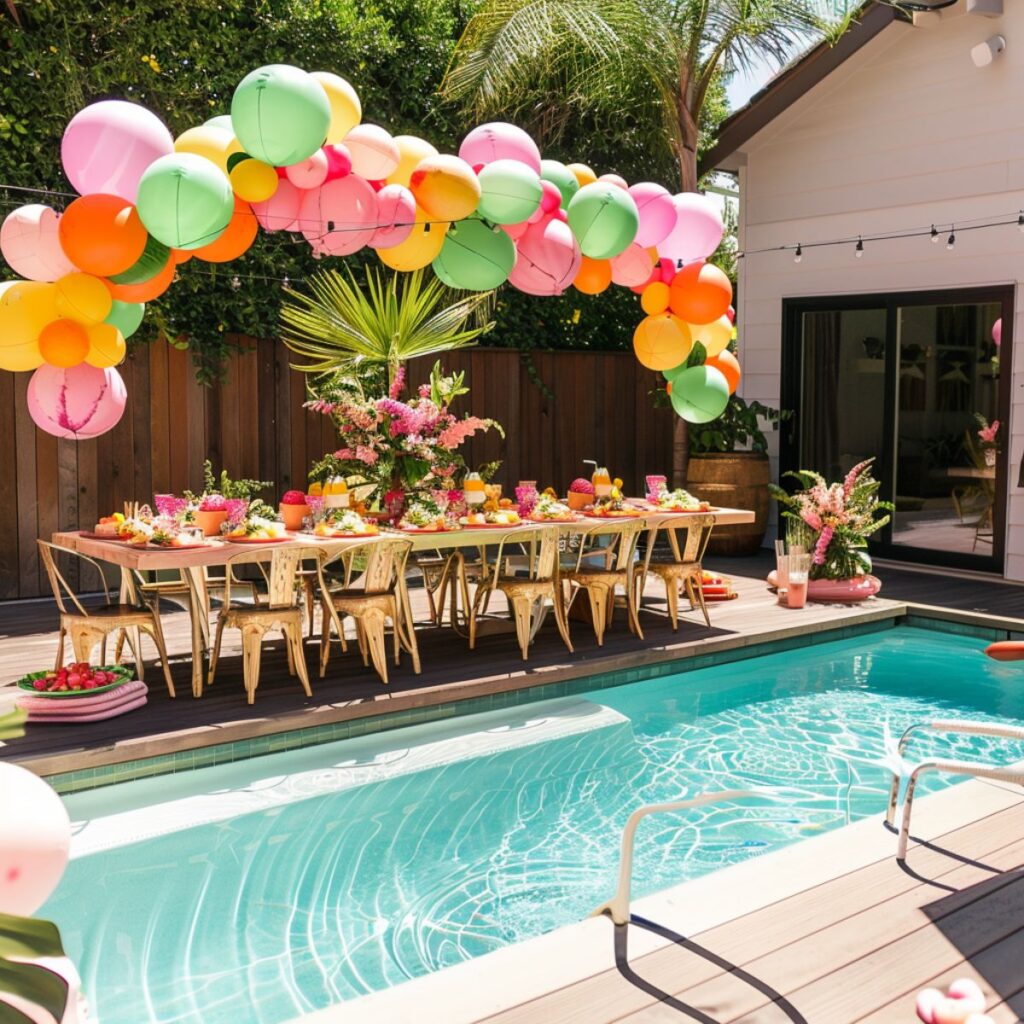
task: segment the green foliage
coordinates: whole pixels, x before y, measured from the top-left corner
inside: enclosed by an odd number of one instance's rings
[[[0,715],[0,741],[7,741],[24,735],[24,725],[27,720],[27,712],[16,708]]]
[[[283,307],[284,341],[291,350],[311,361],[294,367],[312,374],[337,373],[359,377],[364,364],[387,366],[389,382],[401,364],[417,357],[431,355],[472,344],[490,325],[469,326],[475,314],[490,302],[491,293],[473,293],[458,300],[440,280],[420,269],[408,275],[391,274],[386,283],[378,269],[367,268],[365,289],[350,271],[346,276],[335,270],[323,271],[308,279],[309,296],[289,289],[290,301]]]
[[[240,499],[250,501],[256,500],[261,492],[273,486],[272,481],[262,481],[250,479],[232,479],[226,470],[222,469],[219,478],[214,474],[211,461],[207,459],[203,463],[204,473],[204,482],[203,495],[220,495],[227,499]],[[184,497],[191,499],[198,497],[189,491],[184,491]]]
[[[731,452],[748,448],[753,452],[762,454],[767,452],[767,440],[761,425],[763,421],[775,429],[780,422],[790,417],[791,411],[781,411],[764,405],[758,401],[746,402],[741,396],[732,395],[725,411],[719,418],[705,425],[691,427],[689,436],[691,451],[696,454],[712,452]]]
[[[68,996],[68,984],[63,978],[48,968],[36,965],[30,961],[45,957],[61,957],[65,955],[57,927],[50,922],[0,913],[0,1020],[9,1021],[30,1020],[3,998],[5,994],[20,997],[43,1008],[57,1021],[63,1020]]]

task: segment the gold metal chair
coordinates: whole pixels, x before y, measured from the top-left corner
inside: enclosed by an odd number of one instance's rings
[[[640,570],[635,560],[638,541],[646,523],[634,519],[614,521],[594,527],[582,535],[574,567],[562,573],[562,577],[571,590],[567,606],[571,607],[581,591],[585,591],[589,601],[590,613],[598,645],[603,646],[604,633],[612,624],[615,607],[616,588],[621,586],[625,592],[630,630],[643,640],[643,634],[638,619],[637,576]],[[601,547],[595,542],[607,540],[607,546]]]
[[[527,660],[529,646],[541,623],[547,600],[551,601],[560,635],[569,651],[573,652],[559,575],[558,556],[559,529],[552,526],[501,538],[497,546],[497,554],[485,579],[478,585],[469,608],[469,648],[474,649],[480,621],[494,590],[502,591],[507,600],[514,622],[523,660]],[[511,562],[506,547],[508,542],[522,546],[528,553],[524,575],[512,575],[509,570]]]
[[[137,675],[140,680],[144,680],[144,666],[141,649],[141,632],[151,637],[158,651],[169,695],[173,698],[175,693],[156,601],[142,606],[124,603],[111,604],[110,593],[102,568],[97,561],[75,550],[38,539],[40,556],[45,567],[60,615],[56,669],[63,665],[65,636],[70,638],[76,661],[88,661],[94,646],[100,645],[100,661],[105,663],[107,636],[115,631],[126,637],[134,655]],[[86,610],[58,568],[56,557],[58,553],[73,556],[89,564],[97,571],[102,582],[106,603],[103,607]],[[120,659],[120,643],[118,643],[117,664]]]
[[[231,594],[233,576],[230,563],[224,576],[225,598],[217,620],[216,636],[209,666],[208,684],[212,686],[219,657],[224,629],[229,627],[241,630],[243,651],[243,677],[248,704],[253,704],[259,680],[262,642],[267,631],[280,630],[285,640],[290,674],[298,676],[306,696],[312,696],[302,641],[302,612],[297,603],[296,575],[300,552],[296,550],[278,549],[270,552],[269,569],[266,573],[268,591],[266,604],[237,605],[232,603]]]
[[[410,653],[415,673],[420,674],[421,666],[404,574],[413,542],[406,538],[378,537],[334,553],[323,551],[318,554],[318,586],[322,608],[320,676],[324,677],[329,659],[332,626],[337,633],[343,652],[347,650],[343,619],[350,616],[355,623],[358,646],[365,666],[371,661],[383,683],[389,683],[385,633],[387,619],[391,621],[394,663],[398,666],[403,646]],[[331,577],[329,571],[335,563],[340,569],[340,580]]]
[[[664,522],[651,532],[644,564],[638,580],[641,600],[647,574],[657,575],[664,582],[668,609],[673,631],[678,630],[678,607],[680,591],[684,589],[692,608],[700,608],[706,623],[710,627],[710,619],[703,592],[703,573],[702,560],[715,523],[714,516],[694,514],[676,516]],[[656,560],[652,558],[658,533],[662,530],[666,531],[673,556],[672,560]],[[677,530],[685,530],[685,540],[681,550],[677,535]]]

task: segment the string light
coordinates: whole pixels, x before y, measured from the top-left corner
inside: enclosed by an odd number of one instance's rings
[[[955,227],[951,225],[951,231],[948,237],[946,245],[947,250],[953,250],[956,242]]]
[[[1018,229],[1024,234],[1024,209],[1019,213],[1017,221]]]
[[[281,282],[283,288],[287,289],[290,285],[290,281],[289,276],[285,275]]]
[[[862,238],[858,236],[858,240],[855,247],[855,257],[860,259],[863,255],[864,251],[864,246]]]
[[[241,286],[241,281],[238,275],[236,273],[231,280],[231,286],[234,290],[238,290]]]
[[[938,243],[939,239],[939,233],[934,223],[931,227],[930,237],[933,244]]]
[[[800,263],[802,260],[802,247],[800,243],[798,243],[794,254],[794,263]]]

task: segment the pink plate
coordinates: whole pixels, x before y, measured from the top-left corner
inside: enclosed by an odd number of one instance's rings
[[[255,545],[262,544],[271,544],[287,542],[293,538],[287,537],[261,538],[251,538],[228,537],[224,538],[230,543],[237,544],[251,544]]]
[[[78,535],[84,538],[117,543],[126,543],[128,538],[116,535],[100,534],[89,531],[83,531]]]

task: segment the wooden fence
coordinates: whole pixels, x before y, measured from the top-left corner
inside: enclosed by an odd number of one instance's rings
[[[116,429],[90,442],[61,441],[35,428],[27,412],[25,394],[30,374],[0,374],[0,599],[25,598],[50,593],[37,556],[36,540],[60,529],[90,528],[100,516],[121,508],[125,500],[151,501],[153,493],[201,489],[203,460],[209,456],[217,472],[223,466],[232,476],[274,480],[273,503],[284,489],[304,486],[309,465],[337,445],[329,419],[304,410],[304,377],[289,368],[289,352],[278,341],[245,341],[245,351],[232,359],[224,383],[209,389],[196,384],[188,354],[161,343],[136,348],[121,368],[129,394],[127,410]],[[668,472],[671,462],[672,412],[654,408],[649,394],[661,377],[642,368],[630,353],[538,352],[531,357],[536,374],[551,394],[537,387],[520,352],[496,349],[472,349],[447,354],[442,361],[448,370],[465,370],[471,394],[459,404],[466,412],[499,420],[507,430],[504,441],[494,433],[471,440],[464,449],[471,465],[502,458],[498,479],[510,490],[523,477],[562,489],[585,470],[582,459],[595,458],[623,478],[630,492],[639,492],[646,472]],[[412,364],[409,377],[414,386],[427,377],[430,363]]]

